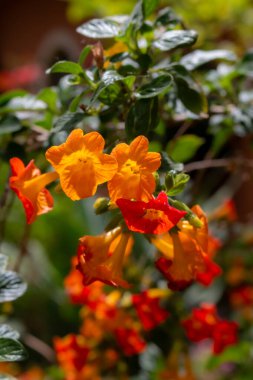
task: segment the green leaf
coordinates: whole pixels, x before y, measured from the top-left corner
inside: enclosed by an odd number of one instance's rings
[[[75,128],[77,123],[84,119],[84,114],[80,112],[67,112],[60,117],[59,118],[55,124],[53,129],[52,130],[53,133],[56,133],[62,131],[70,132],[71,131]]]
[[[175,30],[171,31],[168,31],[161,35],[159,39],[153,42],[153,46],[163,51],[170,51],[176,48],[182,47],[189,46],[195,43],[197,39],[197,35],[196,31],[192,30]]]
[[[141,99],[137,100],[131,107],[127,115],[125,129],[126,127],[126,132],[129,138],[133,138],[141,134],[148,135],[149,131],[154,129],[158,124],[159,120],[158,111],[158,97],[151,97],[153,98]]]
[[[3,324],[4,325],[0,325],[0,338],[8,338],[16,340],[19,339],[19,333],[11,328],[10,326]]]
[[[146,18],[153,13],[153,12],[156,8],[159,2],[159,0],[143,0],[142,7],[143,5],[143,13],[145,18]]]
[[[0,338],[0,362],[4,362],[6,361],[8,362],[25,360],[27,358],[27,354],[22,344],[19,342],[13,339],[7,338]]]
[[[26,95],[28,94],[27,91],[20,89],[16,89],[18,90],[12,90],[4,93],[0,95],[0,104],[1,106],[9,102],[12,98],[25,96]]]
[[[68,74],[77,75],[83,74],[83,70],[81,66],[78,64],[74,62],[68,61],[58,61],[50,68],[46,71],[47,74],[56,73],[64,73]]]
[[[7,134],[11,133],[16,132],[22,129],[22,126],[19,120],[19,119],[12,115],[8,115],[8,116],[2,119],[0,123],[0,135]]]
[[[162,151],[161,154],[162,161],[161,162],[161,170],[166,171],[174,170],[174,171],[178,172],[182,172],[184,169],[184,165],[183,163],[175,162],[168,156],[167,152]]]
[[[181,22],[181,18],[169,7],[166,7],[159,11],[157,18],[154,25],[163,26],[175,25]]]
[[[78,33],[79,33],[87,37],[94,38],[94,39],[101,38],[112,38],[118,36],[120,33],[121,28],[119,23],[112,19],[108,18],[103,18],[105,19],[93,19],[83,24],[76,29]]]
[[[88,45],[84,47],[81,52],[79,56],[78,63],[81,67],[83,65],[88,55],[91,51],[91,46]]]
[[[173,160],[181,162],[185,162],[191,159],[195,154],[200,146],[204,143],[204,139],[201,138],[195,135],[193,135],[187,134],[189,135],[184,135],[179,137],[176,139],[169,142],[167,146],[166,150],[169,156],[171,156]]]
[[[207,370],[213,370],[221,365],[226,362],[230,362],[238,364],[245,363],[246,358],[250,358],[251,344],[248,342],[244,341],[236,345],[231,346],[227,348],[227,349],[217,356],[211,356],[206,365]]]
[[[48,87],[49,88],[44,88],[41,90],[37,96],[37,99],[44,101],[48,106],[48,107],[51,111],[56,112],[58,111],[57,103],[58,99],[58,96],[56,90],[53,89]]]
[[[161,75],[158,77],[153,79],[148,83],[142,86],[135,92],[135,96],[138,98],[148,98],[156,96],[163,92],[167,90],[171,87],[173,80],[172,76],[170,75]]]
[[[227,50],[223,50],[221,49],[219,50],[214,50],[208,51],[200,50],[196,50],[193,52],[186,55],[180,60],[180,64],[184,66],[187,70],[194,70],[199,67],[207,63],[218,60],[222,60],[229,61],[233,62],[236,61],[236,55],[232,52]]]
[[[14,300],[19,297],[23,295],[27,288],[27,285],[25,284],[17,273],[11,271],[8,271],[0,273],[0,302],[5,302]]]
[[[165,179],[166,192],[169,196],[173,196],[176,195],[182,191],[187,183],[190,179],[190,177],[188,174],[182,173],[177,173],[176,171],[172,170],[166,174]]]
[[[2,272],[6,270],[7,265],[8,261],[8,257],[5,255],[0,253],[0,272]]]
[[[240,74],[247,75],[251,77],[253,77],[253,48],[246,52],[246,53],[239,64],[237,69]]]
[[[142,27],[144,23],[144,12],[143,7],[142,0],[139,0],[136,4],[130,16],[126,22],[125,22],[120,39],[128,45],[130,49],[137,50],[138,50],[137,33]]]

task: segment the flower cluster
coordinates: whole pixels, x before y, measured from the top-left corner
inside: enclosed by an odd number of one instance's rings
[[[192,315],[183,321],[182,320],[182,324],[185,330],[187,336],[191,341],[195,342],[199,342],[205,339],[213,339],[213,350],[214,354],[218,354],[222,352],[227,346],[235,344],[237,341],[237,333],[238,325],[234,322],[223,320],[218,316],[217,311],[215,305],[210,304],[203,304],[200,308],[196,308],[192,310]]]

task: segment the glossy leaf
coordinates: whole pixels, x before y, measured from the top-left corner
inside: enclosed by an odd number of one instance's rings
[[[222,60],[234,62],[236,59],[236,55],[232,52],[227,50],[223,50],[222,49],[218,50],[214,50],[208,51],[200,50],[196,50],[193,52],[186,55],[180,60],[180,64],[181,64],[188,70],[194,70],[199,67],[207,63],[218,60]]]
[[[106,19],[93,19],[83,24],[76,29],[78,33],[79,33],[87,37],[94,38],[94,39],[101,38],[112,38],[118,36],[120,33],[121,27],[120,29],[120,24],[114,20],[109,18],[104,18]]]
[[[88,55],[91,51],[91,46],[88,45],[84,47],[81,52],[79,56],[78,63],[81,67],[83,65]]]
[[[158,77],[153,79],[148,83],[142,86],[135,92],[135,96],[138,98],[148,98],[156,96],[164,92],[170,88],[172,84],[173,79],[171,75],[161,75]]]
[[[174,30],[172,31],[168,31],[161,35],[160,38],[153,42],[153,46],[163,51],[170,51],[176,48],[188,46],[192,45],[196,42],[197,38],[197,33],[193,30]]]
[[[159,121],[158,114],[158,101],[157,97],[151,97],[153,98],[141,99],[137,100],[132,106],[129,111],[126,120],[126,126],[125,126],[128,137],[132,138],[137,136],[141,134],[146,135],[157,126]]]
[[[84,114],[81,112],[67,112],[61,116],[57,121],[52,130],[53,133],[56,133],[61,131],[65,131],[69,132],[75,128],[76,124],[80,122],[84,118]]]
[[[14,272],[10,271],[8,271],[0,273],[0,302],[5,302],[14,300],[19,297],[23,295],[23,294],[26,290],[27,286],[22,280],[18,274]]]
[[[161,9],[158,14],[157,18],[155,22],[156,25],[161,26],[159,25],[166,26],[173,25],[177,24],[181,22],[181,18],[177,15],[176,14],[170,7],[166,7],[166,8]]]
[[[3,118],[0,122],[0,135],[17,132],[18,131],[22,129],[22,126],[19,120],[19,119],[12,115],[8,115],[7,117]]]
[[[82,67],[78,64],[74,62],[68,61],[58,61],[50,68],[46,71],[47,74],[56,73],[63,73],[75,75],[78,75],[83,73],[83,71]]]
[[[19,333],[11,328],[10,326],[3,324],[1,325],[0,326],[0,338],[8,338],[16,340],[19,339]]]
[[[27,358],[27,354],[22,344],[16,340],[8,338],[1,338],[0,336],[0,362],[8,362],[25,360]]]
[[[171,156],[173,160],[181,162],[185,162],[191,159],[195,154],[200,146],[204,143],[203,139],[195,135],[193,135],[187,134],[189,135],[184,135],[177,138],[169,142],[167,146],[167,153]]]

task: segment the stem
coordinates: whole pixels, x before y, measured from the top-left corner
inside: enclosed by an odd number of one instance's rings
[[[55,361],[55,354],[52,348],[44,342],[36,337],[28,333],[24,335],[23,340],[26,345],[34,350],[40,354],[51,363],[54,363]]]
[[[20,249],[18,257],[14,267],[14,271],[19,272],[22,261],[25,256],[29,253],[28,249],[28,245],[31,229],[31,225],[27,224],[25,224],[25,226],[23,236],[20,243]]]

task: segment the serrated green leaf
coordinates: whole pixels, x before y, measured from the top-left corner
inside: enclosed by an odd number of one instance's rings
[[[126,120],[126,124],[125,126],[128,137],[133,138],[141,134],[148,135],[149,131],[153,129],[157,126],[159,121],[158,110],[158,101],[157,97],[151,97],[153,98],[141,99],[137,100],[131,107],[128,113]]]
[[[68,74],[77,75],[83,74],[83,70],[81,66],[77,63],[69,61],[57,61],[52,67],[47,70],[46,71],[47,74],[56,73],[64,73]]]
[[[148,83],[142,86],[135,92],[135,96],[138,98],[150,98],[158,95],[164,92],[170,88],[172,84],[173,80],[172,76],[170,75],[161,75],[158,77],[153,79]]]
[[[200,146],[204,143],[204,139],[201,138],[195,135],[193,135],[187,134],[189,135],[184,135],[179,137],[175,140],[170,141],[167,146],[166,150],[168,154],[173,160],[181,162],[185,162],[191,159],[195,154]]]
[[[27,354],[22,344],[19,342],[13,339],[7,338],[1,338],[0,336],[0,362],[8,362],[25,360],[27,358]]]
[[[27,285],[25,284],[17,273],[11,271],[8,271],[0,273],[0,302],[3,302],[12,301],[19,297],[23,295],[27,288]]]
[[[94,38],[94,39],[101,38],[112,38],[118,36],[120,33],[121,27],[120,29],[120,24],[114,20],[109,18],[105,18],[103,19],[93,19],[83,24],[76,29],[77,32],[87,37]]]
[[[143,13],[145,18],[146,18],[153,13],[153,12],[156,8],[159,2],[159,0],[143,0],[143,4],[142,2],[143,8]]]
[[[184,188],[188,181],[189,181],[190,177],[188,174],[182,173],[177,173],[176,171],[172,170],[167,173],[165,177],[165,181],[166,191],[169,196],[173,196],[181,192]]]
[[[19,333],[11,328],[11,327],[5,324],[1,324],[3,325],[0,325],[0,338],[8,338],[16,340],[19,339]]]
[[[159,39],[158,39],[153,42],[153,46],[162,51],[170,51],[176,48],[188,46],[193,45],[196,41],[198,36],[195,30],[174,30],[172,31],[168,31],[161,35]]]
[[[1,272],[5,271],[8,263],[8,257],[5,255],[0,253],[0,272]]]
[[[228,50],[224,50],[220,49],[221,50],[214,50],[208,51],[200,50],[196,50],[193,52],[186,55],[180,60],[180,64],[181,64],[188,70],[194,70],[204,64],[217,60],[223,60],[232,62],[236,61],[236,55],[232,52]]]

